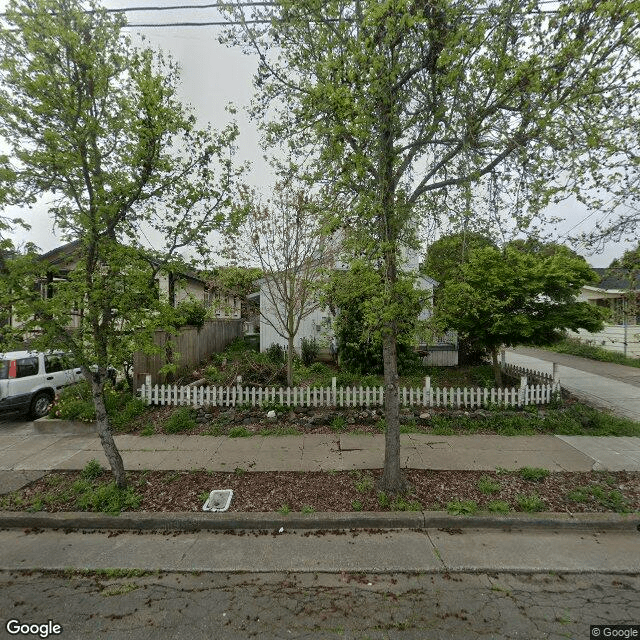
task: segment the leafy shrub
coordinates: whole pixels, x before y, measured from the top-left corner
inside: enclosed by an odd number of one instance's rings
[[[200,302],[194,299],[187,299],[179,302],[174,309],[174,315],[173,322],[176,327],[189,326],[194,326],[201,328],[204,324],[207,313],[206,307]]]
[[[229,344],[223,353],[213,355],[210,364],[204,369],[204,374],[210,383],[225,386],[235,385],[237,377],[241,376],[244,384],[278,385],[286,383],[286,369],[284,365],[284,354],[279,362],[274,362],[267,352],[258,353],[250,348],[240,339],[236,339]]]
[[[478,506],[476,502],[471,500],[453,500],[447,503],[446,508],[447,512],[452,515],[472,515],[476,513],[478,509]]]
[[[127,427],[136,418],[144,413],[147,407],[146,403],[141,398],[131,397],[126,403],[123,408],[119,410],[115,410],[110,418],[110,422],[113,427],[117,429],[122,429]]]
[[[363,505],[361,501],[357,500],[353,500],[351,504],[353,510],[356,511],[362,511],[363,509]]]
[[[486,507],[489,512],[496,513],[500,513],[504,514],[509,512],[510,508],[509,504],[505,501],[498,500],[494,500],[487,503]]]
[[[268,359],[273,363],[278,364],[282,364],[285,362],[286,354],[285,349],[278,343],[273,343],[269,345],[265,351]]]
[[[49,413],[49,417],[67,420],[78,420],[90,422],[95,420],[95,408],[92,397],[90,388],[87,382],[84,380],[76,384],[64,388],[56,399],[51,408]]]
[[[67,420],[79,420],[92,423],[96,418],[95,408],[91,391],[88,383],[84,380],[76,384],[68,386],[63,389],[50,410],[49,416]],[[105,407],[111,425],[117,429],[125,427],[146,410],[147,406],[141,399],[134,396],[128,390],[118,391],[108,383],[105,387],[104,392]]]
[[[520,469],[519,468],[518,473],[522,479],[532,482],[539,482],[543,480],[551,474],[547,469],[539,468],[524,467]]]
[[[301,357],[302,361],[305,366],[310,366],[316,359],[319,353],[319,345],[317,341],[314,337],[311,338],[303,337],[301,341]]]
[[[523,494],[518,494],[516,497],[516,502],[521,510],[527,512],[535,512],[542,511],[546,506],[545,502],[535,493],[527,495]]]
[[[230,438],[249,437],[253,434],[243,426],[237,426],[229,429],[228,436]]]
[[[81,510],[117,514],[126,509],[135,509],[139,507],[142,497],[134,491],[131,486],[123,490],[118,488],[114,481],[111,483],[94,487],[91,486],[80,492],[76,500],[76,507]]]
[[[80,475],[83,479],[88,480],[93,480],[97,478],[103,474],[105,470],[96,459],[91,459],[85,466],[82,470]]]
[[[487,494],[496,493],[500,491],[501,487],[500,483],[494,480],[490,477],[486,475],[482,475],[477,484],[478,488],[482,493]]]
[[[195,428],[197,424],[195,418],[195,410],[190,407],[181,407],[176,409],[167,420],[163,428],[164,432],[168,434],[174,434]]]
[[[581,342],[578,338],[566,338],[545,348],[560,353],[568,354],[606,362],[613,362],[629,366],[640,367],[640,358],[634,358],[626,356],[622,353],[609,351],[603,348]]]
[[[330,374],[332,370],[326,363],[318,362],[314,362],[309,365],[309,371],[314,374],[322,375],[326,375]]]

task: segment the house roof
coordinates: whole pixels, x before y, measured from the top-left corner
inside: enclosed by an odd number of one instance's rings
[[[632,284],[629,270],[620,268],[592,268],[601,278],[596,286],[599,288],[609,290],[627,290],[631,288]]]
[[[55,248],[41,255],[39,259],[45,260],[52,264],[60,263],[72,255],[80,243],[80,240],[78,239]],[[179,275],[199,282],[206,283],[206,280],[196,272],[188,268],[184,268],[179,270]],[[157,262],[152,259],[151,262]]]

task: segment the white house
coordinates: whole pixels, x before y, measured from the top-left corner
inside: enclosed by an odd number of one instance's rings
[[[294,348],[300,353],[302,338],[315,338],[321,346],[321,356],[329,357],[331,341],[334,337],[333,316],[328,308],[318,306],[301,320],[300,327],[294,341]],[[249,297],[255,304],[259,303],[260,315],[260,351],[265,351],[270,345],[275,343],[287,348],[287,340],[276,331],[275,327],[279,327],[274,303],[279,304],[278,300],[272,301],[266,278],[255,281],[260,290]],[[447,366],[456,366],[458,360],[457,343],[451,337],[440,341],[435,345],[421,345],[422,349],[429,352],[424,358],[425,364],[441,364]],[[416,280],[416,287],[429,292],[430,304],[420,313],[419,320],[425,320],[430,317],[433,300],[433,292],[438,283],[427,276],[419,276]],[[416,252],[408,253],[403,265],[403,270],[417,272],[419,267],[419,258]],[[336,262],[335,269],[345,270],[349,267],[344,263]]]
[[[584,342],[599,346],[611,351],[619,352],[631,357],[640,357],[640,291],[637,284],[633,285],[628,271],[602,268],[594,268],[601,278],[597,286],[584,286],[577,300],[582,301],[608,309],[611,314],[602,332],[592,333],[582,330],[575,332],[568,332],[569,336],[578,338]]]

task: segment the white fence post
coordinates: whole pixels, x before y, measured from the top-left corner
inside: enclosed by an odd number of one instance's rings
[[[337,405],[337,381],[335,375],[333,378],[332,376],[331,389],[331,400],[332,406],[336,407]]]
[[[558,385],[559,381],[559,368],[558,363],[554,362],[553,365],[553,383]]]

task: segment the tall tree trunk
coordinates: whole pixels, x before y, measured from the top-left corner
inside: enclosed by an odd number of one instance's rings
[[[498,359],[498,348],[494,346],[491,350],[492,361],[494,376],[495,383],[498,388],[502,387],[502,373],[500,363]]]
[[[399,228],[398,211],[396,207],[396,185],[394,179],[394,141],[395,137],[391,81],[382,93],[379,109],[379,153],[378,162],[379,172],[378,185],[380,202],[378,216],[380,236],[384,244],[383,255],[384,285],[388,298],[388,304],[395,310],[396,294]],[[386,492],[396,493],[406,490],[407,485],[400,468],[400,435],[397,356],[397,338],[398,332],[396,318],[390,318],[383,330],[383,357],[385,392],[385,456],[383,473],[379,482],[379,487]]]
[[[127,482],[122,458],[115,443],[109,422],[104,400],[104,382],[105,376],[98,375],[102,382],[96,381],[93,375],[91,378],[91,387],[93,400],[96,412],[96,421],[99,435],[102,446],[108,461],[117,486],[121,489],[126,488]]]
[[[288,340],[287,363],[287,384],[289,387],[293,387],[293,364],[294,342],[294,337],[289,333]]]
[[[385,453],[383,474],[379,482],[379,488],[388,493],[398,493],[406,490],[407,484],[400,467],[400,436],[398,383],[397,362],[397,339],[394,331],[385,334],[383,338],[383,352],[385,395]]]

